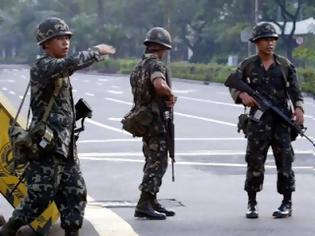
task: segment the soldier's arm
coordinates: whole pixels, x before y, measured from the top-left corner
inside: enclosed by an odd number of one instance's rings
[[[89,66],[96,62],[103,60],[105,58],[102,56],[109,54],[115,54],[115,49],[110,46],[105,44],[101,44],[94,47],[85,51],[80,51],[69,57],[64,58],[60,59],[54,58],[50,58],[44,61],[45,67],[47,72],[55,78],[57,78],[59,74],[63,75],[67,74],[70,75],[75,71]]]
[[[304,103],[303,98],[298,82],[295,68],[293,64],[290,64],[288,74],[288,80],[289,84],[288,91],[289,95],[295,109],[298,108],[300,108],[303,112],[304,110]]]
[[[153,84],[156,94],[161,97],[169,97],[173,96],[172,92],[170,88],[167,84],[165,80],[161,77],[157,77],[153,80]]]

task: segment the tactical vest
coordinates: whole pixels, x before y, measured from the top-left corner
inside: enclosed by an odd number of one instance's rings
[[[277,55],[276,59],[278,59],[280,64],[280,69],[286,85],[286,88],[290,87],[290,84],[288,80],[289,68],[291,63],[290,62],[287,58]],[[254,55],[247,58],[241,63],[240,68],[244,75],[249,75],[252,70],[253,70],[254,64],[258,57],[258,55]]]

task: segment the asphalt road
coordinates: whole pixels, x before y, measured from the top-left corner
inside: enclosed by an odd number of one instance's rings
[[[226,88],[220,84],[205,85],[201,83],[174,79],[173,86],[178,99],[175,110],[176,140],[176,183],[171,182],[170,167],[164,179],[159,197],[165,205],[172,207],[178,215],[170,217],[165,221],[155,221],[141,220],[133,218],[134,206],[139,196],[138,186],[142,177],[143,157],[141,151],[141,140],[133,138],[121,130],[120,119],[130,109],[132,101],[128,77],[124,76],[95,74],[91,73],[76,73],[73,77],[72,83],[76,100],[81,97],[85,98],[94,110],[92,119],[86,121],[86,130],[81,136],[78,143],[81,166],[87,183],[90,205],[110,209],[130,225],[137,234],[145,236],[180,235],[188,236],[201,235],[230,236],[247,235],[268,236],[297,235],[306,236],[315,234],[315,203],[314,199],[315,187],[315,179],[313,168],[315,163],[312,146],[304,139],[300,138],[293,144],[296,152],[295,165],[297,191],[293,194],[293,217],[279,220],[272,218],[271,214],[280,205],[281,197],[276,191],[276,172],[272,155],[270,154],[266,163],[266,174],[263,192],[258,195],[260,218],[256,220],[249,220],[244,217],[247,203],[246,194],[243,190],[246,168],[244,157],[246,142],[242,135],[236,132],[237,117],[244,109],[240,106],[234,105]],[[13,66],[0,66],[0,91],[16,106],[20,102],[29,78],[29,69]],[[315,104],[311,98],[306,97],[306,119],[305,124],[308,128],[307,134],[313,138],[315,127],[314,118]],[[89,236],[106,235],[94,232],[95,223],[87,220],[81,234]],[[7,217],[10,211],[2,199],[1,206]],[[110,229],[116,226],[104,220],[104,227]],[[26,114],[28,100],[22,112]]]

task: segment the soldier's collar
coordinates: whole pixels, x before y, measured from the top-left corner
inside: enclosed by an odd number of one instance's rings
[[[279,59],[279,56],[278,55],[274,53],[273,55],[275,64],[278,65],[282,64],[281,63]],[[260,57],[259,56],[258,54],[257,57],[255,61],[255,63],[259,64],[257,65],[262,65],[262,61]]]
[[[280,65],[281,63],[278,55],[276,54],[274,54],[274,60],[277,65]]]
[[[153,53],[145,53],[143,57],[146,58],[153,58],[158,59],[158,56]]]

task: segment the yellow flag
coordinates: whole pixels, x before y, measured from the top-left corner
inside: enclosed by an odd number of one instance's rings
[[[13,114],[16,114],[16,112],[5,97],[0,93],[0,192],[8,201],[11,205],[15,208],[20,205],[22,199],[26,196],[27,192],[27,188],[24,180],[21,181],[25,167],[25,165],[21,165],[16,167],[14,165],[13,156],[8,134],[8,130],[10,123],[14,118]],[[46,235],[49,231],[52,225],[57,221],[59,217],[59,213],[57,208],[54,202],[52,202],[45,211],[29,225],[37,232]],[[20,118],[17,122],[21,127],[25,128],[26,124],[26,121]]]

